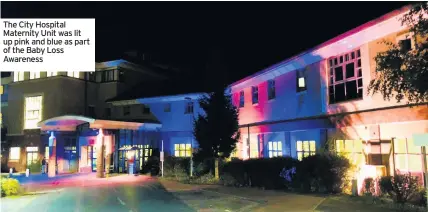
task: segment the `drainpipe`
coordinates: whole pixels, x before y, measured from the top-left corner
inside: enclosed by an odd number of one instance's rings
[[[248,124],[247,128],[247,132],[248,136],[247,141],[246,141],[248,146],[248,150],[245,151],[247,151],[248,159],[252,158],[250,156],[251,152],[250,145],[250,125]]]

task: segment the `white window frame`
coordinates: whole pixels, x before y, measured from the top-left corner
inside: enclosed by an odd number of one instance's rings
[[[177,157],[190,157],[192,153],[192,147],[190,143],[176,143],[178,144],[174,144],[174,156]]]
[[[20,147],[10,147],[9,152],[9,161],[18,161],[20,160],[21,150],[20,152]]]
[[[364,86],[362,70],[362,64],[361,52],[359,48],[331,58],[328,61],[329,68],[328,69],[328,80],[329,104],[343,103],[342,102],[359,100],[363,99],[364,93]],[[351,82],[356,81],[357,96],[356,98],[348,99],[347,96],[347,83]],[[337,101],[335,96],[336,92],[336,86],[343,84],[344,88],[344,93],[346,100]],[[346,77],[346,66],[354,62],[354,76],[349,78]],[[336,80],[336,73],[335,68],[342,68],[342,80]]]
[[[281,157],[283,156],[282,147],[283,146],[281,141],[269,141],[268,144],[268,154],[269,158],[277,157]]]
[[[41,121],[42,120],[43,104],[43,97],[42,95],[38,95],[36,96],[26,96],[24,99],[24,129],[38,129],[37,123]],[[32,105],[30,106],[35,108],[28,108],[28,104],[35,104],[34,101],[39,101],[41,106],[36,106]],[[37,112],[38,113],[37,117],[32,117],[32,116],[36,116],[33,114]],[[31,114],[31,119],[29,117]]]
[[[24,81],[25,76],[25,72],[14,72],[14,82]]]

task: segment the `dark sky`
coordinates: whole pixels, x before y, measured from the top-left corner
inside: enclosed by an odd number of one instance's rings
[[[97,61],[115,59],[121,56],[125,51],[132,50],[149,53],[157,60],[190,71],[196,79],[206,74],[206,66],[209,61],[216,61],[214,67],[223,60],[228,69],[228,81],[232,82],[303,51],[378,17],[388,12],[408,4],[404,2],[37,2],[2,2],[1,12],[2,18],[96,18],[96,55]]]

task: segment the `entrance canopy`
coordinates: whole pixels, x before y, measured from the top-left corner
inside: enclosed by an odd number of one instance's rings
[[[163,126],[159,123],[152,123],[131,121],[103,120],[99,119],[95,119],[87,117],[74,115],[67,115],[63,116],[59,116],[42,121],[38,123],[38,127],[40,127],[42,131],[76,131],[77,127],[81,125],[88,125],[88,128],[97,129],[116,129],[139,130],[155,130]]]

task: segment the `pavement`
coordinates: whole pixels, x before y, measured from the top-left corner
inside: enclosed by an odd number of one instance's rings
[[[340,198],[318,195],[305,195],[275,191],[271,191],[252,188],[236,188],[213,185],[191,185],[145,176],[120,175],[102,179],[96,178],[94,173],[89,174],[78,174],[42,180],[42,176],[31,179],[22,180],[23,186],[27,192],[26,196],[0,198],[1,211],[13,212],[18,211],[51,212],[101,211],[152,212],[170,212],[174,211],[193,212],[218,212],[245,212],[249,211],[262,212],[279,212],[284,211],[301,212],[360,211],[379,212],[392,210],[359,203],[351,199],[346,201]]]

